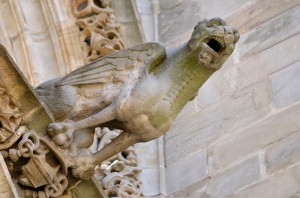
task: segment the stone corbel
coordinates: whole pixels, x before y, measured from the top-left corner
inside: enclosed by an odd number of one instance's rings
[[[96,197],[103,197],[103,193],[93,180],[81,181],[71,177],[68,169],[74,165],[73,156],[71,152],[57,146],[47,135],[46,129],[49,124],[54,121],[50,112],[39,100],[36,94],[30,87],[24,78],[19,72],[14,62],[1,44],[0,46],[0,132],[1,136],[0,149],[1,154],[5,160],[8,169],[11,175],[12,182],[15,186],[20,197],[54,198],[69,193],[70,197],[75,196],[80,191],[87,190]],[[89,189],[84,189],[85,183],[89,183]]]

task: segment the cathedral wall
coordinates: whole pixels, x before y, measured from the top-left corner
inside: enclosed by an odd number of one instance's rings
[[[235,51],[220,71],[216,72],[205,84],[200,90],[197,98],[188,104],[178,117],[172,129],[164,137],[164,160],[160,160],[161,168],[161,174],[165,176],[163,182],[161,190],[162,195],[169,197],[273,197],[294,197],[299,196],[299,175],[300,165],[299,148],[300,126],[299,122],[300,102],[300,62],[299,47],[300,31],[298,23],[300,14],[300,1],[275,1],[271,0],[247,1],[221,1],[205,1],[190,1],[190,5],[183,1],[161,1],[160,9],[157,15],[160,24],[156,27],[160,30],[156,39],[170,46],[176,46],[188,39],[189,32],[191,32],[195,18],[199,19],[215,17],[222,17],[231,25],[237,28],[242,35]],[[181,6],[190,11],[197,10],[196,14],[181,11]],[[172,30],[173,24],[177,24],[176,29]]]

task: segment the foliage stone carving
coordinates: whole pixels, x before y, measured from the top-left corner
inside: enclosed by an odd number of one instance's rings
[[[110,0],[88,0],[74,0],[72,6],[74,15],[78,18],[77,24],[78,24],[80,32],[80,39],[86,61],[90,62],[107,55],[117,51],[125,48],[124,43],[121,38],[120,33],[120,25],[117,21],[114,14],[112,9],[110,7]]]
[[[22,114],[12,98],[6,93],[5,89],[0,87],[0,143],[2,143],[14,134],[16,130],[19,126],[21,121],[21,116]]]

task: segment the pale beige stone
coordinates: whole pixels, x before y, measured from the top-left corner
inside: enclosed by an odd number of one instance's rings
[[[77,23],[79,27],[80,31],[80,38],[83,49],[84,55],[87,61],[90,62],[102,57],[123,49],[125,47],[123,42],[119,33],[119,25],[113,14],[109,15],[105,13],[100,13],[100,14],[93,16],[87,18],[79,19]]]
[[[230,22],[231,24],[236,26],[241,32],[241,33],[245,33],[246,32],[279,15],[285,12],[289,12],[289,9],[291,9],[298,6],[300,2],[297,0],[289,0],[288,2],[284,1],[270,0],[261,0],[259,1],[251,1],[245,2],[249,4],[244,4],[245,6],[240,9],[227,18]]]
[[[4,160],[1,153],[0,154],[0,187],[1,185],[0,192],[0,197],[11,198],[18,198],[19,196],[15,187],[11,179],[10,175],[8,171]]]
[[[167,190],[166,188],[166,193],[167,195],[188,187],[195,183],[196,183],[208,177],[208,170],[206,162],[206,150],[201,150],[197,152],[196,152],[181,159],[181,160],[168,165],[167,166],[165,171],[166,171],[165,179]]]
[[[299,139],[300,141],[300,133],[298,132],[296,133],[291,135],[269,146],[265,149],[265,155],[266,171],[268,174],[272,174],[278,172],[291,166],[300,161],[300,158],[298,153],[300,152]]]
[[[141,26],[140,17],[137,11],[136,5],[137,1],[117,0],[112,0],[111,5],[111,6],[115,13],[115,15],[120,25],[120,34],[126,47],[130,47],[141,43],[146,42],[145,36],[144,35],[145,33]]]
[[[278,109],[291,105],[299,101],[300,99],[300,86],[299,88],[300,81],[299,77],[300,73],[300,62],[295,62],[297,63],[293,64],[286,68],[270,76],[269,78],[271,82],[274,101],[274,107]]]
[[[300,105],[298,104],[286,109],[281,111],[274,115],[270,115],[262,120],[258,121],[254,123],[250,126],[246,128],[242,129],[236,134],[220,140],[213,146],[213,156],[216,168],[222,168],[227,165],[238,160],[239,160],[252,153],[254,153],[279,140],[299,130],[300,130],[300,125],[298,117],[298,113],[300,110]]]
[[[111,0],[99,0],[95,1],[91,0],[72,0],[72,9],[74,14],[78,19],[77,23],[79,27],[80,33],[80,39],[86,61],[89,62],[93,61],[99,58],[110,54],[119,50],[124,49],[125,45],[120,35],[120,25],[116,19],[114,13],[114,11],[111,7]]]
[[[300,187],[299,177],[300,165],[296,163],[296,165],[281,172],[266,178],[260,182],[258,182],[246,188],[235,193],[234,195],[230,196],[230,198],[254,198],[252,197],[259,198],[287,198],[298,197],[299,195],[299,185]]]
[[[298,52],[298,45],[296,44],[300,42],[300,35],[296,34],[288,39],[281,42],[276,45],[276,47],[272,47],[265,50],[240,63],[236,66],[237,68],[238,75],[236,79],[237,83],[236,91],[237,91],[265,78],[267,76],[279,70],[300,60]]]
[[[5,192],[10,193],[6,185],[10,178],[11,173],[14,184],[12,186],[16,188],[21,197],[58,197],[62,195],[68,186],[69,180],[67,177],[68,172],[67,168],[72,156],[63,152],[69,152],[58,147],[55,147],[48,138],[45,132],[48,125],[53,120],[52,115],[44,105],[40,101],[36,94],[26,81],[11,58],[2,45],[0,45],[0,63],[1,67],[0,74],[0,80],[1,92],[0,96],[1,100],[0,107],[0,121],[1,139],[0,146],[1,152],[0,161],[2,170],[0,172],[4,169],[6,179],[0,174],[1,183]],[[98,187],[94,183],[90,181],[89,192],[93,193],[101,197]],[[7,164],[5,165],[2,154]],[[5,136],[9,132],[10,136]],[[5,172],[8,168],[9,172]],[[83,184],[87,183],[83,181]]]
[[[140,167],[137,167],[137,158],[134,147],[130,147],[125,150],[121,152],[107,160],[101,163],[97,169],[96,167],[96,172],[95,176],[100,183],[103,188],[105,194],[110,197],[115,195],[119,197],[128,197],[133,196],[137,198],[142,197],[141,188],[142,182],[138,178],[138,176],[141,171]],[[98,146],[95,152],[102,149],[104,147],[119,135],[122,131],[117,129],[113,130],[109,130],[108,128],[99,129],[101,128],[97,128],[95,129],[98,141],[97,142]]]
[[[299,197],[298,169],[297,157],[291,157],[299,150],[292,138],[286,138],[294,131],[299,130],[297,120],[299,109],[295,104],[299,103],[298,91],[298,66],[294,63],[299,61],[298,45],[300,41],[298,32],[299,0],[280,1],[272,0],[225,0],[220,7],[219,0],[181,1],[157,1],[137,0],[148,3],[141,14],[144,30],[152,33],[147,36],[147,40],[154,40],[158,41],[163,38],[168,48],[172,48],[189,39],[193,20],[218,16],[227,17],[232,25],[236,25],[239,31],[243,32],[241,43],[236,52],[223,67],[224,71],[215,74],[207,84],[203,86],[196,101],[189,103],[180,115],[175,127],[178,131],[164,139],[168,148],[166,154],[169,164],[179,162],[184,159],[185,154],[192,154],[208,147],[209,157],[203,161],[208,164],[208,169],[214,173],[215,169],[222,169],[232,165],[273,142],[278,142],[268,147],[266,151],[270,156],[270,169],[268,173],[281,172],[266,178],[262,181],[241,190],[232,188],[239,191],[232,197],[261,197],[266,198]],[[56,56],[56,60],[52,58],[46,59],[51,62],[55,60],[59,68],[54,68],[61,75],[77,68],[85,63],[79,39],[79,30],[75,23],[76,19],[71,10],[71,1],[29,1],[29,11],[38,9],[37,16],[42,19],[41,23],[37,23],[37,27],[47,26],[49,33],[40,32],[36,35],[21,34],[17,31],[24,31],[22,11],[27,16],[37,17],[33,14],[21,9],[17,0],[1,1],[0,19],[6,18],[0,21],[0,41],[5,44],[18,62],[26,77],[36,84],[38,80],[47,78],[47,68],[40,69],[33,64],[44,62],[41,60],[31,61],[30,56],[34,57],[39,53],[33,50],[33,41],[41,39],[42,43],[37,44],[39,50],[47,48],[50,53],[39,57],[49,57]],[[139,36],[130,37],[133,29],[137,28],[129,8],[122,7],[121,3],[129,4],[133,1],[116,1],[122,14],[115,16],[120,16],[121,36],[126,35],[125,43],[131,39],[134,43]],[[159,163],[156,157],[145,157],[146,162],[141,162],[143,168],[150,169],[145,171],[144,180],[151,176],[165,178],[162,170],[160,174],[155,167],[155,163]],[[204,189],[199,186],[199,192],[192,188],[186,187],[178,188],[180,192],[186,190],[179,198],[188,197],[202,198],[210,197]],[[157,179],[148,181],[146,185],[151,185],[151,181],[155,182],[152,188],[147,189],[159,194],[161,185],[162,193],[169,184],[157,184],[163,180]],[[195,135],[196,138],[186,137],[179,135],[186,132],[185,127],[189,130],[195,130],[188,135]],[[31,19],[29,33],[33,32],[36,28]],[[184,12],[180,15],[182,10],[196,10],[198,14]],[[217,144],[216,156],[209,145],[214,142],[212,149]],[[286,153],[286,158],[277,158],[281,151]],[[208,127],[210,132],[212,139],[206,137]],[[242,129],[250,124],[254,124],[248,129]],[[268,118],[261,120],[266,114],[270,114]],[[220,192],[220,187],[215,187],[216,192]],[[34,56],[27,54],[27,48]],[[50,38],[46,43],[45,34]],[[203,137],[203,141],[195,139]],[[148,146],[141,151],[147,151]],[[129,29],[128,33],[121,32]],[[281,108],[288,108],[282,112]],[[50,62],[45,67],[51,66]],[[192,126],[187,126],[190,121]],[[260,158],[260,163],[265,161]],[[225,177],[230,180],[231,176]],[[158,32],[164,30],[163,34]]]
[[[300,32],[300,28],[297,24],[300,19],[299,15],[300,11],[300,7],[298,6],[284,13],[279,16],[273,18],[250,31],[244,34],[243,35],[239,44],[239,55],[241,59],[245,59],[250,57],[267,49],[291,37],[292,37]]]
[[[220,18],[202,21],[196,26],[189,42],[180,48],[171,56],[166,56],[165,49],[158,43],[149,43],[138,45],[105,57],[71,73],[65,77],[46,82],[37,87],[36,90],[41,98],[54,114],[57,121],[48,126],[47,131],[57,145],[74,150],[78,150],[78,156],[72,158],[74,163],[72,175],[82,179],[88,179],[88,175],[93,173],[96,165],[136,143],[149,141],[159,137],[170,129],[173,121],[184,105],[194,97],[199,88],[215,71],[219,69],[234,49],[235,44],[239,38],[238,32],[229,26]],[[82,149],[82,145],[87,145],[92,137],[92,132],[80,133],[75,133],[73,142],[74,131],[85,130],[89,132],[90,128],[101,124],[122,129],[122,133],[109,144],[96,153],[92,153],[86,149]],[[110,121],[114,121],[117,125],[110,126]],[[190,66],[186,66],[186,60]]]
[[[238,128],[244,122],[248,122],[255,118],[255,110],[251,96],[248,94],[243,96],[232,99],[223,100],[221,104],[214,106],[209,107],[198,112],[193,112],[186,115],[179,120],[176,120],[172,129],[167,133],[165,137],[166,141],[165,145],[166,159],[166,163],[169,164],[175,161],[180,160],[181,156],[184,156],[197,151],[204,147],[210,142],[222,135],[227,131],[231,131]],[[240,108],[242,106],[245,108]],[[186,123],[190,123],[187,125]]]
[[[258,155],[255,155],[225,170],[221,173],[216,175],[211,179],[207,192],[211,198],[227,197],[232,194],[239,189],[257,181],[261,179],[261,169],[259,157]]]

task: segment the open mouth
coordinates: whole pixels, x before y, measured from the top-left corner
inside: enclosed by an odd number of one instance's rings
[[[200,62],[206,65],[214,63],[215,61],[224,50],[225,48],[225,43],[223,38],[222,37],[212,36],[204,42],[202,44],[202,49],[200,53],[199,54],[199,62]]]
[[[207,44],[208,46],[216,52],[219,53],[222,49],[222,47],[223,49],[225,44],[223,40],[224,39],[219,38],[213,38],[209,40]]]

